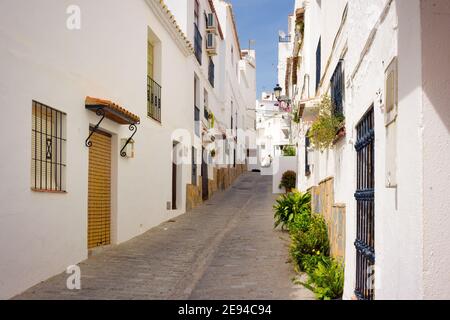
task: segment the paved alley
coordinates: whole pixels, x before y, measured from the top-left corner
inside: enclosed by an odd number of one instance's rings
[[[80,264],[82,276],[81,289],[72,291],[66,288],[67,274],[63,273],[30,289],[15,299],[313,299],[313,294],[301,286],[293,285],[291,280],[294,276],[292,265],[288,263],[288,236],[273,228],[273,218],[272,207],[275,197],[271,192],[271,177],[264,177],[254,173],[247,173],[238,179],[234,186],[225,192],[219,192],[209,201],[202,206],[170,222],[165,223],[126,243],[106,249]]]

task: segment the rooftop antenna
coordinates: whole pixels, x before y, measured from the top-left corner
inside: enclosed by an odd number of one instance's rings
[[[253,47],[251,46],[256,44],[256,40],[250,39],[249,42],[249,52],[252,48]]]

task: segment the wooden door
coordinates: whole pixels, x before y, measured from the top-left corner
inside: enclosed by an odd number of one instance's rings
[[[202,182],[202,197],[203,201],[204,201],[208,200],[209,196],[209,188],[208,167],[207,163],[205,159],[206,155],[205,148],[202,148],[202,164],[201,168]]]
[[[96,132],[91,136],[92,145],[89,151],[89,166],[88,189],[88,249],[111,244],[111,183],[111,135],[101,132]]]
[[[177,153],[177,147],[178,143],[177,142],[173,142],[172,151],[172,210],[177,210],[177,178],[178,174],[177,169],[177,158],[178,160]]]

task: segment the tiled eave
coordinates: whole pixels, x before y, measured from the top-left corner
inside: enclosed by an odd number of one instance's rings
[[[194,49],[191,43],[186,36],[179,26],[174,16],[171,12],[166,5],[163,0],[146,0],[146,2],[155,14],[158,19],[169,33],[185,56],[190,56],[188,55],[194,54]]]
[[[100,109],[104,110],[105,117],[117,123],[124,125],[132,124],[136,124],[140,123],[140,117],[134,114],[122,107],[110,101],[91,97],[86,97],[85,104],[85,109],[95,112]]]

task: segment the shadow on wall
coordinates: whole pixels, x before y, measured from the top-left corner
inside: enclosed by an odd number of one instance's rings
[[[422,69],[424,97],[425,103],[429,102],[424,108],[430,107],[439,117],[439,119],[445,127],[448,135],[450,132],[450,109],[448,101],[450,101],[450,65],[449,61],[450,41],[444,41],[450,33],[450,1],[446,0],[421,0],[421,7],[422,45]]]

